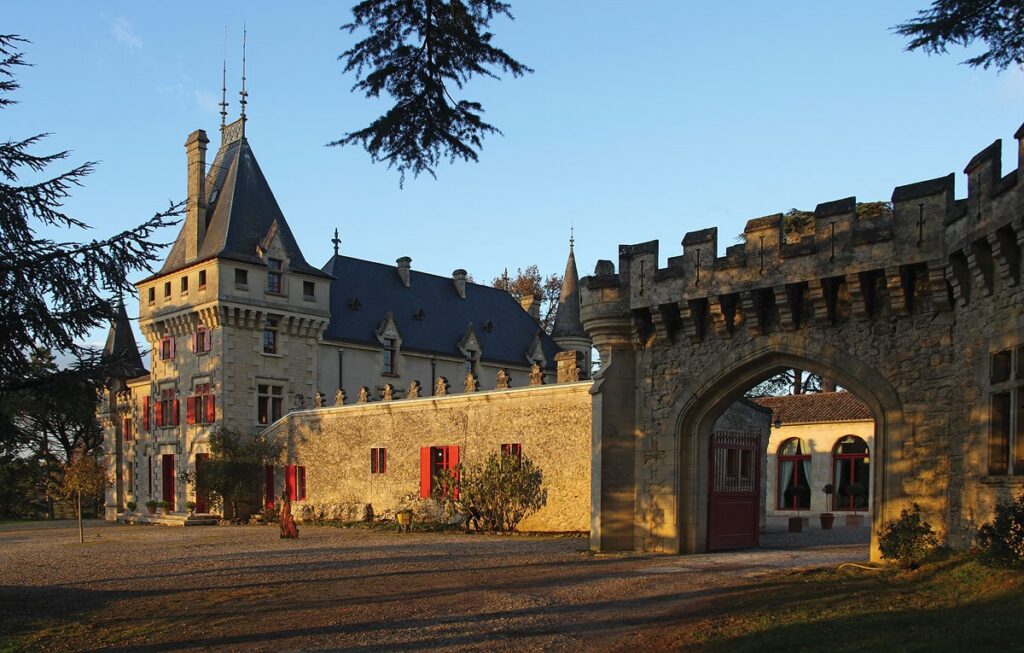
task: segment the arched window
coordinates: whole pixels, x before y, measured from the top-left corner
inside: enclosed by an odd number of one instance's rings
[[[806,450],[804,443],[798,438],[790,438],[782,443],[777,451],[778,471],[778,497],[777,504],[779,510],[810,510],[810,500],[811,456]]]
[[[870,458],[868,446],[862,438],[854,435],[846,435],[837,442],[833,450],[833,485],[835,489],[833,500],[835,510],[867,510],[869,503],[869,482]]]

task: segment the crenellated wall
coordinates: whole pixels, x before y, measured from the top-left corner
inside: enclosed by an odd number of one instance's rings
[[[1024,437],[1019,447],[1022,460],[1017,474],[990,474],[990,395],[1007,387],[990,384],[990,354],[1009,349],[1024,378],[1024,329],[1021,257],[1024,240],[1024,184],[1017,184],[1020,167],[1004,176],[1000,168],[1001,143],[997,140],[967,163],[967,198],[956,199],[954,175],[897,187],[892,194],[892,215],[859,219],[855,197],[818,204],[814,212],[813,233],[786,242],[781,213],[748,221],[742,242],[718,256],[717,228],[688,232],[682,240],[682,253],[660,268],[658,241],[620,246],[618,264],[599,260],[594,275],[582,280],[583,322],[603,360],[595,397],[595,451],[631,451],[632,463],[595,471],[594,547],[692,552],[705,550],[707,523],[707,445],[716,414],[755,383],[788,366],[819,372],[856,392],[872,409],[877,423],[876,470],[872,491],[874,531],[910,502],[919,502],[950,546],[968,546],[978,525],[990,517],[994,501],[1024,489]],[[1024,127],[1017,132],[1019,159],[1024,161]],[[671,463],[651,468],[661,451]]]

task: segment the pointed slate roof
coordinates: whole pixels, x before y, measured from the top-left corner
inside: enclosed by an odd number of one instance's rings
[[[525,366],[535,337],[539,337],[548,368],[553,369],[559,348],[507,291],[469,282],[465,286],[465,299],[460,298],[451,278],[410,270],[410,285],[406,288],[394,266],[335,254],[322,270],[333,277],[330,293],[330,323],[325,333],[325,339],[381,346],[375,331],[390,312],[401,337],[401,349],[461,358],[459,347],[471,323],[484,362]]]
[[[572,242],[570,245],[570,249],[559,298],[559,302],[552,331],[552,338],[588,338],[582,324],[580,315],[581,307],[581,300],[579,286],[579,278],[574,255]]]
[[[149,373],[143,364],[136,342],[133,330],[123,302],[118,305],[117,314],[113,323],[111,324],[103,351],[104,357],[119,356],[124,356],[125,362],[122,372],[122,378],[132,378]]]
[[[257,249],[275,225],[290,262],[289,270],[324,277],[322,272],[306,262],[282,212],[246,138],[242,138],[222,144],[209,168],[206,180],[207,204],[207,227],[196,261],[185,261],[184,225],[158,275],[164,275],[185,267],[195,262],[215,258],[225,258],[262,265],[264,261],[257,255]]]

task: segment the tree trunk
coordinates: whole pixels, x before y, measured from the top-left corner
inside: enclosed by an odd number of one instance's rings
[[[77,514],[78,520],[78,526],[80,539],[80,543],[84,543],[84,534],[82,521],[81,498],[81,493],[80,491],[76,493]]]
[[[803,393],[803,374],[801,370],[795,369],[793,371],[793,378],[792,395],[798,395]]]
[[[832,379],[828,378],[822,377],[821,384],[822,388],[822,392],[836,392],[836,384]]]

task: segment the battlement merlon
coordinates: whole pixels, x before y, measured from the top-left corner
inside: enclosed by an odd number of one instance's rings
[[[659,241],[652,241],[619,247],[619,271],[587,277],[583,283],[584,295],[591,284],[605,295],[616,277],[631,310],[675,304],[689,300],[774,288],[785,285],[908,266],[947,267],[951,256],[992,235],[1024,214],[1024,191],[1017,182],[1018,172],[1024,168],[1024,125],[1014,134],[1018,142],[1018,169],[1001,177],[1001,141],[995,141],[972,158],[965,169],[968,191],[966,199],[955,199],[955,174],[896,187],[893,192],[891,216],[859,218],[855,196],[822,203],[814,209],[813,232],[786,240],[782,213],[749,220],[741,243],[728,247],[724,256],[718,256],[717,227],[688,232],[682,240],[682,255],[669,257],[666,267],[658,268]],[[596,297],[584,297],[585,304],[600,300]]]

